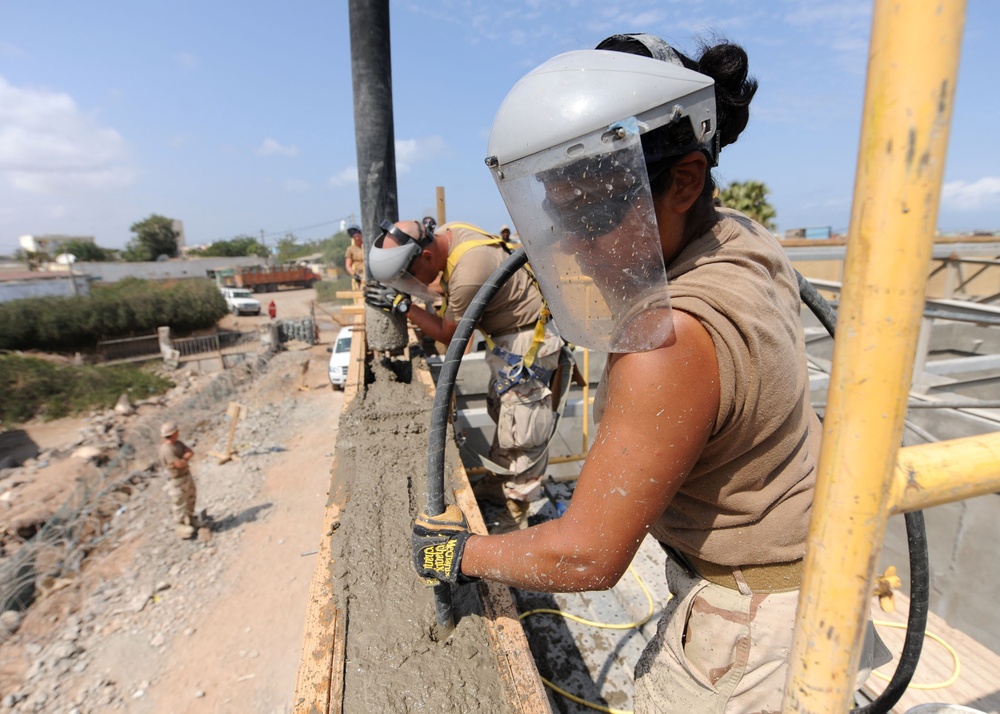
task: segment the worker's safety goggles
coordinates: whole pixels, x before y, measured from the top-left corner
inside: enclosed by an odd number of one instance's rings
[[[368,256],[367,265],[372,277],[377,281],[410,295],[426,300],[435,300],[437,296],[430,292],[426,284],[419,281],[411,272],[414,261],[433,240],[433,235],[427,232],[421,222],[417,221],[419,233],[418,237],[411,236],[390,221],[384,219],[380,225],[382,232],[374,242]],[[385,247],[385,240],[391,234],[400,245]]]

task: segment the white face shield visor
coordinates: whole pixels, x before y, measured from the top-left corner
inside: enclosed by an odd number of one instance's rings
[[[518,81],[501,104],[490,132],[487,163],[521,237],[543,293],[562,335],[574,343],[607,352],[634,352],[658,348],[672,333],[666,274],[645,161],[702,149],[714,162],[719,153],[713,79],[685,68],[667,44],[660,41],[653,58],[606,50],[581,50],[561,54],[540,65]],[[658,156],[644,156],[639,134],[667,128],[669,135],[657,146]]]
[[[560,332],[569,342],[604,352],[637,352],[658,348],[673,333],[666,272],[637,123],[634,118],[611,125],[605,129],[493,169],[495,179],[513,221],[517,225],[530,262]]]
[[[413,263],[434,238],[426,234],[421,224],[421,236],[417,238],[412,237],[389,221],[383,221],[381,225],[382,233],[374,242],[368,256],[368,268],[373,278],[379,282],[392,287],[399,291],[427,301],[432,301],[441,297],[429,291],[429,287],[409,272]],[[401,245],[385,247],[386,236],[391,234]]]

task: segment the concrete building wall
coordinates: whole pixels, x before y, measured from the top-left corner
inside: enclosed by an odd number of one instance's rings
[[[44,297],[69,297],[76,294],[81,295],[89,295],[89,282],[84,276],[76,275],[73,279],[76,284],[76,293],[68,275],[64,276],[29,279],[22,279],[7,281],[0,281],[0,302],[6,302],[25,298]]]
[[[118,263],[106,262],[79,262],[74,265],[74,271],[82,274],[86,274],[105,283],[113,283],[128,277],[135,277],[147,279],[168,279],[201,278],[207,277],[208,272],[236,266],[265,265],[264,259],[254,256],[248,257],[223,257],[195,258],[184,260]]]
[[[928,540],[931,587],[930,609],[954,627],[964,632],[995,652],[1000,653],[1000,619],[996,614],[997,593],[1000,588],[1000,570],[997,566],[996,547],[1000,540],[1000,495],[989,495],[935,507],[924,511]],[[903,592],[909,595],[909,567],[904,517],[898,516],[890,518],[879,567],[881,573],[890,565],[895,565],[904,583]]]

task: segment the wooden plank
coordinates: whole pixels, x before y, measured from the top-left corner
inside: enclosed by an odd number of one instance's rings
[[[342,711],[346,644],[346,609],[339,603],[334,585],[334,563],[332,555],[332,535],[340,521],[340,516],[348,498],[345,486],[339,477],[335,456],[332,470],[330,490],[317,557],[317,563],[310,586],[304,642],[297,676],[293,707],[294,714],[338,714]],[[351,360],[345,385],[341,416],[345,413],[353,401],[362,392],[364,381],[366,349],[363,315],[358,315],[352,335]]]
[[[482,604],[487,634],[497,661],[497,666],[508,704],[514,712],[525,714],[551,714],[552,710],[532,655],[509,587],[483,580],[479,582],[477,590]],[[483,535],[488,533],[476,499],[463,466],[459,465],[452,474],[456,503],[465,514],[472,532]],[[417,379],[433,394],[435,387],[428,369],[417,369]],[[416,339],[411,329],[410,341],[415,343]]]
[[[341,701],[343,688],[343,647],[346,613],[338,604],[333,588],[334,579],[330,537],[335,523],[339,523],[340,509],[335,503],[329,505],[324,517],[323,536],[317,554],[317,564],[310,586],[304,641],[297,676],[293,707],[295,714],[329,714],[341,711],[339,706],[331,708],[332,700]],[[338,648],[341,653],[339,659],[336,655]]]
[[[927,630],[940,637],[958,654],[960,666],[959,678],[948,687],[925,690],[911,688],[913,684],[934,684],[946,682],[954,673],[954,659],[943,645],[929,637],[925,639],[920,659],[911,684],[892,711],[901,714],[920,704],[935,703],[965,705],[988,713],[1000,713],[1000,656],[968,635],[949,626],[943,618],[931,612],[928,618]],[[904,630],[876,624],[876,629],[893,655],[893,661],[877,670],[887,676],[891,676],[897,666],[905,634]],[[896,592],[896,611],[890,614],[874,608],[874,619],[905,625],[909,602],[906,597]],[[883,691],[888,683],[873,675],[862,689],[866,694],[875,697]]]

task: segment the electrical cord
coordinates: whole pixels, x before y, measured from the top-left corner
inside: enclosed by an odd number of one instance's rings
[[[520,614],[518,619],[522,620],[530,616],[540,614],[550,614],[558,616],[586,625],[603,629],[621,630],[638,629],[648,622],[652,617],[655,611],[655,607],[653,597],[645,583],[635,570],[631,564],[627,568],[641,588],[647,600],[648,610],[645,616],[640,620],[627,623],[610,623],[594,621],[551,608],[540,608],[529,610]],[[543,677],[542,682],[548,687],[562,696],[583,706],[608,714],[633,714],[632,710],[623,710],[607,707],[584,699],[570,693]]]
[[[952,685],[958,680],[961,670],[960,658],[956,650],[940,636],[930,631],[925,631],[925,635],[943,646],[953,659],[953,672],[947,679],[940,682],[927,684],[910,683],[907,688],[919,690],[933,690],[946,688]],[[885,627],[901,629],[906,629],[906,625],[894,622],[874,619],[873,624]],[[873,670],[872,675],[885,681],[890,681],[889,677]]]

